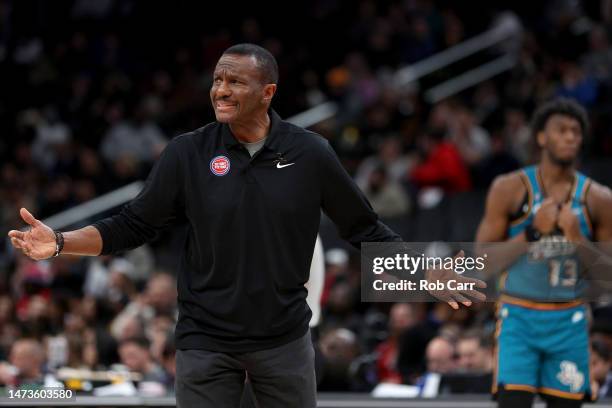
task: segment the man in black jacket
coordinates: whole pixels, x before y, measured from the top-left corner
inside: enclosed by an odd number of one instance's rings
[[[401,241],[400,237],[380,222],[361,192],[344,169],[326,140],[311,132],[283,121],[270,107],[278,83],[278,69],[274,57],[262,47],[242,43],[226,50],[216,65],[210,95],[217,121],[170,141],[153,169],[142,192],[118,214],[76,231],[57,233],[37,220],[25,209],[21,210],[22,218],[32,227],[28,232],[10,231],[11,243],[33,259],[43,259],[63,253],[82,255],[111,254],[140,246],[177,221],[186,221],[190,227],[178,269],[178,295],[179,317],[176,330],[177,366],[177,402],[179,407],[237,407],[247,372],[260,407],[315,407],[316,401],[312,346],[308,330],[311,313],[307,305],[304,284],[307,280],[322,208],[338,227],[342,237],[358,248],[364,241]]]

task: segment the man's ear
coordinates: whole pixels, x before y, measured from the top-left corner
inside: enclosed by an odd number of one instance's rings
[[[539,131],[536,136],[536,140],[539,147],[542,148],[544,147],[546,140],[546,136],[544,131]]]
[[[277,84],[266,84],[264,87],[263,97],[263,101],[267,103],[270,103],[275,94],[277,88]]]

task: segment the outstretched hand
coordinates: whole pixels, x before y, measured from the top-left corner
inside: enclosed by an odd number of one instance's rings
[[[19,249],[27,256],[35,260],[40,260],[50,258],[55,254],[56,246],[56,242],[55,235],[52,229],[37,219],[25,208],[21,208],[20,213],[22,218],[29,226],[28,230],[24,231],[12,230],[8,233],[12,244],[15,248]]]
[[[430,269],[425,272],[425,277],[428,282],[441,282],[445,289],[439,290],[429,290],[428,292],[437,299],[447,303],[455,310],[459,308],[459,303],[469,307],[473,303],[466,295],[479,301],[486,301],[486,295],[474,288],[484,289],[488,286],[484,281],[473,278],[465,277],[451,269],[443,269]],[[448,282],[452,280],[456,281],[456,285],[457,289],[453,290],[448,289]],[[464,257],[464,252],[462,249],[454,258],[460,258]]]

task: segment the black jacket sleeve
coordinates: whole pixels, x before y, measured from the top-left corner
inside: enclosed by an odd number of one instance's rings
[[[359,250],[361,242],[402,242],[401,237],[380,221],[367,199],[341,164],[335,153],[327,141],[325,141],[325,147],[320,160],[320,178],[322,186],[322,209],[337,226],[341,237],[349,242]]]
[[[157,233],[173,223],[181,210],[181,178],[179,165],[180,161],[175,140],[171,141],[165,149],[151,171],[142,190],[137,197],[123,207],[122,211],[117,215],[98,221],[92,225],[99,230],[102,237],[103,245],[101,255],[112,254],[122,251],[135,248],[155,238]]]

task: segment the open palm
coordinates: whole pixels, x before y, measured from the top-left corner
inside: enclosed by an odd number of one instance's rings
[[[458,309],[460,303],[468,307],[472,305],[472,300],[467,297],[468,296],[479,301],[486,301],[486,294],[474,289],[466,290],[447,290],[449,281],[454,280],[458,285],[472,284],[474,288],[485,289],[487,286],[485,282],[479,279],[462,276],[451,269],[430,269],[425,272],[425,279],[429,282],[441,282],[445,288],[441,290],[427,290],[431,295],[439,300],[448,303],[454,309]],[[462,249],[454,258],[461,258],[465,255]],[[467,285],[465,287],[471,287]]]
[[[56,244],[55,234],[52,229],[37,219],[25,208],[21,208],[20,213],[22,219],[31,227],[26,231],[11,230],[8,234],[14,247],[21,250],[27,256],[35,260],[40,260],[49,258],[55,254]]]

